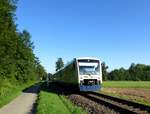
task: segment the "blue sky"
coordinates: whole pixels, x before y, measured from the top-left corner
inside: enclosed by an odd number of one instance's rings
[[[97,57],[106,62],[109,67],[109,70],[122,67],[128,68],[132,62],[139,63],[150,64],[150,52],[149,54],[150,46],[150,0],[19,0],[18,4],[18,8],[16,13],[18,28],[20,30],[27,29],[31,34],[35,47],[34,51],[41,61],[42,64],[48,72],[55,72],[55,63],[58,57],[62,57],[65,63],[71,60],[76,57],[81,57],[88,56]]]

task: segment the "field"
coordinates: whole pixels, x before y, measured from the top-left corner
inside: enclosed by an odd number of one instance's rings
[[[110,87],[115,88],[113,87],[118,88],[137,88],[150,89],[150,81],[104,81],[102,86],[105,88]]]
[[[105,81],[107,82],[103,82],[103,87],[101,91],[102,92],[106,94],[112,95],[118,97],[130,100],[141,103],[148,105],[150,105],[150,81]]]
[[[52,92],[44,91],[41,90],[40,95],[39,93],[39,98],[37,104],[38,104],[37,107],[37,114],[86,114],[81,108],[76,106],[64,96],[60,95],[56,95],[58,94]]]

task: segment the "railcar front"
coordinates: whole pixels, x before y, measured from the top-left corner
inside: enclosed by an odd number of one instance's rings
[[[80,91],[95,91],[100,90],[102,81],[102,76],[101,63],[99,59],[93,58],[77,58],[79,59],[75,59],[77,60],[78,73],[78,77],[79,81],[78,79],[79,87]]]

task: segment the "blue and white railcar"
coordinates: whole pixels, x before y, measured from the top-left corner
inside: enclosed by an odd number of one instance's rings
[[[90,57],[83,57],[81,58],[76,58],[74,59],[64,67],[58,71],[53,75],[53,81],[61,83],[64,85],[70,86],[72,87],[76,87],[81,91],[96,91],[100,89],[101,88],[102,80],[102,74],[101,61],[99,59]]]

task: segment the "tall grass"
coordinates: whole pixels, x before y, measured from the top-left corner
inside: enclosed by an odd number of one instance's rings
[[[76,106],[70,101],[65,97],[61,95],[58,95],[55,93],[45,91],[41,91],[39,95],[39,97],[37,109],[37,114],[85,114],[87,113],[82,110],[84,109],[80,109],[82,108]]]
[[[18,83],[14,83],[16,82],[12,83],[10,81],[6,80],[0,80],[0,107],[1,107],[8,103],[20,94],[21,94],[23,89],[25,89],[25,88],[30,86],[34,83],[36,82],[29,82],[24,84]]]

